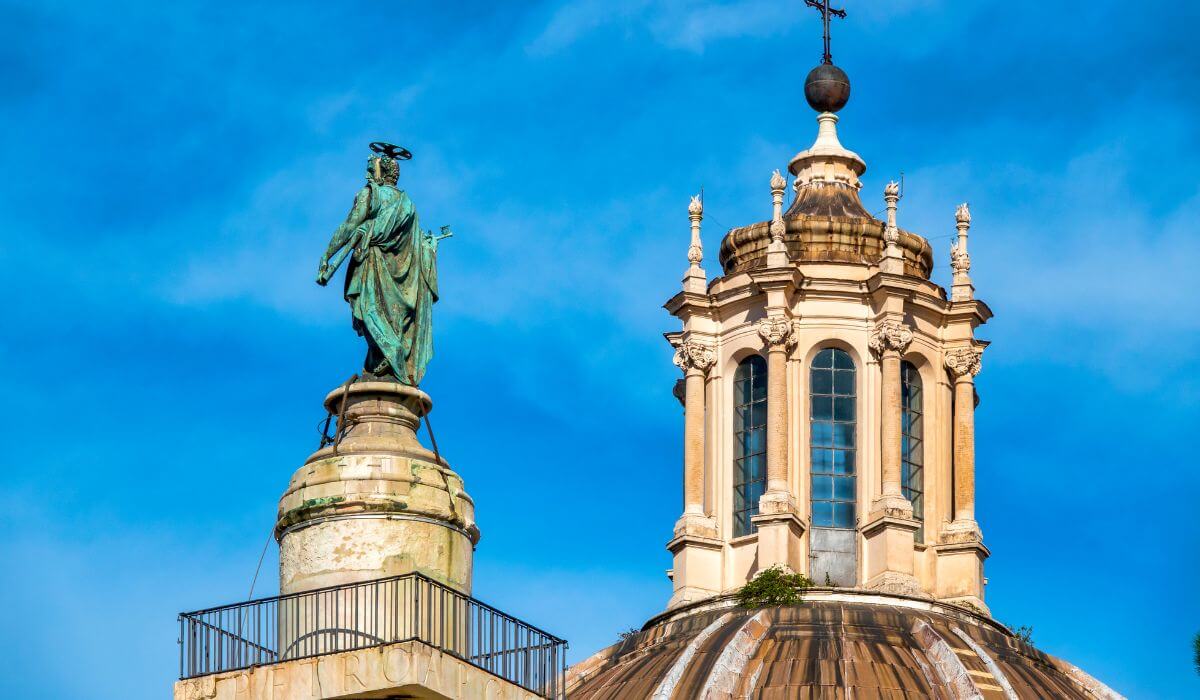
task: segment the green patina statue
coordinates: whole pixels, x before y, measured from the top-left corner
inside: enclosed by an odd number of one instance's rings
[[[396,187],[400,161],[412,158],[407,150],[379,142],[370,144],[375,153],[368,158],[366,186],[359,190],[350,213],[334,234],[320,264],[316,282],[324,287],[344,261],[349,256],[344,295],[351,307],[353,328],[366,340],[368,348],[364,368],[366,379],[396,381],[413,386],[419,385],[432,354],[432,305],[437,299],[436,253],[439,241],[452,235],[445,226],[437,237],[421,229],[415,207],[406,192]]]

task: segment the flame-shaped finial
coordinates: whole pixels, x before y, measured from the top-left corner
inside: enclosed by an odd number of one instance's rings
[[[770,179],[770,187],[772,191],[784,191],[786,187],[786,180],[779,170],[777,168],[773,173]]]
[[[692,217],[700,217],[703,213],[703,205],[699,195],[693,195],[688,208],[689,215]]]
[[[956,220],[959,226],[969,226],[971,222],[971,216],[968,204],[966,203],[961,203],[956,210]]]

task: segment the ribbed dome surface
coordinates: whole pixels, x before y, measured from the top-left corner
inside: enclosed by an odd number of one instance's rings
[[[727,603],[704,606],[691,613],[663,617],[646,628],[570,669],[567,691],[572,700],[655,698],[686,700],[703,698],[810,699],[936,698],[949,700],[961,698],[1088,699],[1120,697],[1083,672],[1026,644],[986,618],[946,606],[899,598],[891,605],[887,596],[821,595],[812,593],[803,605],[746,611]]]
[[[847,186],[825,185],[816,187],[802,187],[784,217],[785,225],[785,241],[791,261],[820,262],[830,261],[868,264],[878,262],[885,248],[883,236],[884,223],[872,217],[865,209],[856,191]],[[719,259],[725,275],[752,270],[765,265],[767,247],[770,241],[769,222],[762,222],[731,229],[721,243]],[[932,251],[927,241],[920,236],[900,229],[900,244],[906,274],[928,279],[933,266]]]

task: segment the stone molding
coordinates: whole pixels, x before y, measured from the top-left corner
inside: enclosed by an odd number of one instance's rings
[[[789,351],[796,345],[797,339],[794,332],[796,322],[781,314],[775,314],[759,320],[756,325],[757,332],[769,346],[780,346]]]
[[[915,597],[929,597],[928,593],[924,591],[915,576],[899,572],[884,571],[863,584],[865,589],[869,590]]]
[[[973,521],[954,521],[944,525],[938,539],[938,543],[934,548],[941,548],[945,545],[982,545],[982,534],[977,522]]]
[[[685,341],[678,346],[672,362],[686,373],[692,369],[698,370],[706,375],[716,361],[715,353],[711,346],[693,341]]]
[[[892,320],[888,320],[876,324],[870,333],[868,339],[868,345],[872,352],[881,357],[887,350],[894,350],[902,354],[906,351],[913,339],[914,335],[911,327],[904,323]]]
[[[946,352],[944,363],[947,368],[955,378],[973,377],[978,374],[981,368],[981,360],[982,352],[974,348],[960,348]]]

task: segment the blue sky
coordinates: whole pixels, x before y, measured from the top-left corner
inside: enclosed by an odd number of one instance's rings
[[[708,270],[725,229],[769,216],[768,174],[813,140],[815,125],[800,85],[820,53],[819,21],[798,0],[367,3],[55,2],[0,2],[0,262],[3,266],[0,361],[8,439],[0,467],[0,588],[5,604],[0,696],[27,698],[162,698],[177,672],[175,613],[244,598],[286,480],[315,446],[322,395],[358,368],[362,351],[338,292],[311,283],[320,253],[360,183],[366,141],[396,140],[417,154],[400,175],[429,226],[451,224],[458,234],[441,249],[436,355],[427,379],[440,444],[478,502],[477,596],[571,640],[574,659],[593,652],[660,609],[669,594],[667,540],[680,507],[680,409],[669,392],[677,375],[660,332],[676,328],[662,308],[686,266],[688,196],[705,187]],[[1200,696],[1189,650],[1200,623],[1195,431],[1199,420],[1196,208],[1200,207],[1199,5],[1177,1],[1141,6],[1120,0],[1050,3],[848,0],[850,18],[835,25],[834,56],[854,80],[854,97],[842,113],[841,140],[868,161],[864,198],[880,210],[883,183],[905,171],[901,224],[932,239],[943,284],[956,203],[972,202],[974,281],[997,315],[979,334],[991,342],[978,383],[978,511],[990,549],[988,602],[1001,621],[1033,625],[1035,641],[1136,699]],[[276,550],[271,544],[258,591],[273,591]]]

